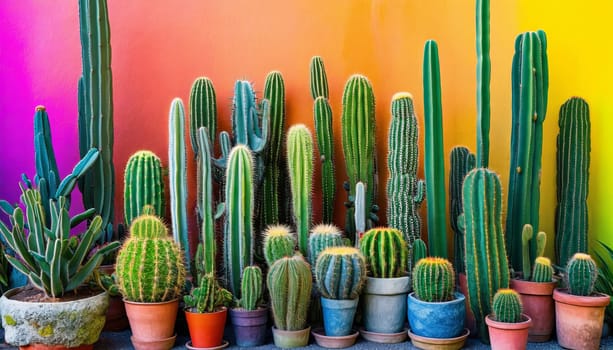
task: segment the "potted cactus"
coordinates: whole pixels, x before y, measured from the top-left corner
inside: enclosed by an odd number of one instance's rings
[[[243,271],[241,283],[241,298],[238,302],[237,307],[230,309],[230,315],[237,345],[241,347],[252,347],[264,344],[266,337],[266,331],[268,316],[268,308],[262,304],[263,284],[262,270],[257,266],[248,266]]]
[[[598,275],[598,270],[596,264],[589,254],[575,253],[568,262],[566,268],[566,281],[567,289],[555,288],[553,296],[555,302],[556,322],[556,329],[558,342],[562,347],[571,349],[594,350],[599,349],[604,317],[604,311],[610,300],[610,296],[594,292],[594,288]]]
[[[458,349],[462,347],[469,332],[464,327],[464,321],[466,312],[464,295],[454,291],[455,285],[455,273],[451,264],[447,259],[436,257],[427,257],[418,261],[413,268],[413,292],[409,294],[407,305],[410,328],[409,335],[414,345],[419,348],[430,348],[427,346],[444,344],[450,349]]]
[[[317,259],[315,267],[315,274],[317,286],[321,294],[321,303],[323,312],[324,334],[315,329],[313,333],[319,345],[328,348],[338,348],[352,346],[359,332],[352,332],[352,326],[359,299],[359,294],[366,281],[366,263],[364,257],[358,249],[351,247],[330,247],[321,252]]]
[[[518,293],[512,289],[507,288],[503,288],[498,290],[494,296],[492,303],[492,314],[487,315],[485,320],[489,331],[491,346],[493,350],[500,349],[510,349],[519,350],[526,349],[528,338],[528,330],[533,323],[530,317],[522,313],[522,306],[520,297]]]
[[[366,259],[369,273],[363,295],[363,320],[364,328],[362,334],[366,339],[379,342],[393,343],[405,341],[407,334],[405,328],[407,304],[406,300],[410,287],[410,280],[406,271],[408,250],[407,245],[402,233],[397,229],[381,227],[371,229],[364,234],[360,241],[360,249]]]
[[[116,264],[116,274],[120,291],[123,296],[132,333],[131,341],[136,349],[169,349],[173,346],[176,336],[174,329],[179,303],[179,297],[184,286],[186,273],[181,250],[169,235],[167,228],[160,218],[150,214],[151,208],[146,208],[144,214],[134,219],[130,227],[130,236],[124,243],[118,254]]]

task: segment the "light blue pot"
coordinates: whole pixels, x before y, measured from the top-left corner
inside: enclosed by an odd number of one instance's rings
[[[410,280],[408,276],[395,278],[378,278],[368,277],[366,285],[362,296],[363,302],[363,319],[365,330],[371,332],[390,334],[401,332],[405,327],[407,311],[407,305],[406,301],[408,292],[410,288]]]
[[[351,333],[354,318],[359,299],[357,298],[353,300],[337,300],[321,297],[321,303],[323,314],[324,328],[326,336],[345,336]]]
[[[463,294],[458,292],[454,293],[455,299],[447,302],[425,302],[418,299],[413,295],[416,293],[411,293],[407,299],[409,324],[411,328],[411,332],[422,337],[435,338],[453,338],[461,335],[464,329],[464,321],[466,312],[465,305],[465,298]]]

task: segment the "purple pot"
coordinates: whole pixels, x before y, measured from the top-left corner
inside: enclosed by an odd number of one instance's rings
[[[267,331],[268,308],[259,308],[256,310],[250,311],[242,309],[230,309],[230,316],[236,340],[236,344],[241,347],[252,347],[261,345],[265,343]]]

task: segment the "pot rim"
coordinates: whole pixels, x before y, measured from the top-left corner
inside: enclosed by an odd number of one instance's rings
[[[194,314],[206,314],[210,315],[223,313],[228,311],[228,309],[226,306],[222,306],[212,312],[203,312],[203,313],[196,311],[190,311],[195,309],[197,308],[187,308],[183,310],[187,313]]]
[[[71,300],[63,301],[49,301],[45,302],[37,301],[26,301],[18,300],[11,298],[13,296],[18,293],[22,290],[28,286],[22,286],[20,287],[13,288],[3,293],[1,297],[6,299],[8,302],[15,303],[26,303],[32,305],[64,305],[69,303],[82,302],[86,302],[93,299],[101,297],[101,295],[108,294],[105,290],[101,289],[100,293],[90,296]]]
[[[553,299],[557,302],[573,305],[579,306],[592,307],[603,307],[609,305],[610,300],[610,296],[602,293],[595,292],[588,296],[579,296],[568,293],[568,289],[564,288],[555,288],[553,294]]]
[[[515,323],[510,323],[497,321],[492,318],[493,314],[488,314],[485,319],[486,323],[489,327],[508,330],[520,330],[530,328],[532,324],[532,319],[527,314],[521,313],[522,321]]]
[[[461,292],[455,291],[454,290],[454,294],[455,298],[453,300],[442,302],[429,302],[418,299],[415,295],[414,291],[408,294],[408,296],[410,299],[418,304],[433,305],[440,305],[453,304],[457,303],[464,302],[466,298]]]
[[[167,301],[161,302],[139,302],[127,300],[124,296],[122,299],[125,304],[140,305],[157,305],[168,304],[177,302],[178,304],[179,299],[177,298]]]

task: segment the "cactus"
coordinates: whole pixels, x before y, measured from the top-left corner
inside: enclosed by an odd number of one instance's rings
[[[533,234],[533,227],[529,224],[523,225],[522,234],[522,265],[523,277],[525,280],[529,280],[531,271],[530,254],[529,247],[530,249],[530,240],[532,240]]]
[[[443,135],[441,94],[440,71],[437,45],[435,41],[430,40],[425,43],[423,70],[425,143],[425,166],[427,209],[428,241],[429,249],[431,256],[447,257],[447,236],[445,187],[444,174]]]
[[[550,259],[540,256],[535,259],[533,271],[531,277],[531,281],[536,282],[553,282],[553,275],[554,271]]]
[[[463,273],[465,270],[464,234],[459,225],[460,216],[463,212],[462,199],[462,187],[465,176],[471,170],[475,168],[475,155],[470,153],[468,148],[460,146],[455,146],[450,153],[449,193],[450,199],[450,219],[451,227],[454,232],[454,265],[458,273]]]
[[[538,232],[535,238],[536,240],[536,256],[541,258],[544,254],[547,241],[547,236],[545,232],[541,231],[539,232]]]
[[[220,287],[214,274],[209,273],[203,276],[200,280],[199,287],[193,289],[190,295],[185,295],[184,298],[185,306],[187,310],[195,309],[199,313],[210,313],[215,311],[220,307],[229,305],[232,301],[232,294],[224,288]]]
[[[302,124],[292,126],[289,130],[287,140],[287,155],[292,197],[292,207],[298,240],[298,247],[300,251],[304,256],[308,256],[308,236],[311,224],[311,211],[312,205],[311,201],[312,185],[313,163],[313,147],[311,134],[308,128]]]
[[[518,293],[512,289],[502,288],[497,291],[493,298],[492,305],[493,317],[495,321],[507,323],[516,323],[521,322],[522,306],[520,297]]]
[[[194,82],[191,88],[189,104],[190,114],[190,138],[194,156],[198,157],[200,148],[198,140],[199,136],[199,128],[204,127],[208,132],[208,136],[211,143],[214,143],[216,134],[217,122],[217,114],[216,93],[212,81],[206,77],[199,77]]]
[[[172,230],[172,234],[174,239],[184,251],[184,260],[188,271],[190,270],[191,258],[188,227],[187,220],[187,175],[185,135],[185,114],[182,99],[176,98],[172,101],[169,116],[169,177],[170,207]]]
[[[566,267],[568,291],[571,295],[588,296],[593,293],[595,284],[598,277],[598,269],[596,264],[589,254],[582,253],[575,253],[568,262]]]
[[[417,239],[413,242],[412,249],[412,257],[411,262],[412,262],[411,266],[416,266],[419,260],[423,259],[427,257],[427,248],[425,242],[421,239]]]
[[[523,225],[531,224],[534,230],[538,232],[539,222],[540,185],[543,123],[547,107],[548,75],[546,45],[546,37],[543,31],[525,33],[518,36],[515,45],[515,54],[513,59],[512,82],[512,107],[511,152],[506,225],[506,241],[511,266],[516,270],[521,270],[522,260],[521,233]],[[536,257],[536,241],[530,243],[530,262]]]
[[[455,273],[452,265],[447,259],[436,257],[427,257],[418,261],[413,270],[413,288],[416,297],[420,300],[428,302],[444,302],[453,300],[454,296],[455,280]]]
[[[468,173],[464,181],[462,193],[464,213],[462,217],[465,235],[466,271],[470,306],[475,316],[481,340],[485,343],[489,342],[488,332],[484,319],[491,311],[491,301],[494,294],[499,288],[509,288],[509,271],[506,254],[504,235],[502,228],[502,189],[498,175],[488,169],[477,168]]]
[[[390,174],[387,184],[387,196],[388,200],[387,211],[388,226],[401,230],[410,247],[413,242],[421,237],[421,220],[417,211],[424,198],[424,182],[417,179],[418,155],[418,128],[413,106],[413,97],[408,93],[398,93],[393,96],[391,106],[392,119],[390,125],[388,140],[388,169]]]
[[[197,138],[197,146],[200,151],[197,158],[198,194],[198,203],[201,221],[200,229],[201,253],[202,264],[200,266],[202,271],[197,274],[215,273],[216,253],[216,228],[213,210],[213,198],[211,152],[208,136],[205,128],[201,127],[198,131]]]
[[[240,284],[243,268],[253,264],[253,254],[254,240],[252,223],[254,208],[253,160],[251,152],[246,145],[238,145],[233,148],[229,156],[226,172],[226,184],[225,191],[226,205],[224,249],[225,274],[227,287],[236,297],[240,298]]]
[[[330,247],[344,246],[341,232],[339,228],[331,224],[319,224],[313,228],[308,239],[309,245],[309,255],[308,257],[310,265],[314,268],[319,255],[322,251]]]
[[[365,233],[367,224],[366,219],[365,211],[366,203],[365,205],[366,197],[365,186],[363,182],[358,182],[355,187],[355,196],[353,201],[354,223],[351,227],[354,232],[355,230],[355,236],[352,237],[355,243],[355,247],[359,247],[359,243],[362,236]],[[346,232],[351,232],[351,230],[346,230]],[[349,213],[352,211],[348,211]]]
[[[155,214],[160,216],[165,213],[164,204],[164,184],[162,176],[162,168],[160,159],[152,152],[147,150],[143,150],[135,153],[130,157],[126,165],[124,183],[124,219],[126,225],[130,225],[134,219],[142,214],[144,206],[148,205],[152,206]]]
[[[487,169],[489,161],[489,142],[490,120],[490,81],[491,77],[490,44],[490,0],[477,0],[476,5],[476,38],[477,60],[477,147],[476,165]]]
[[[169,236],[167,227],[158,216],[145,214],[135,218],[130,227],[130,236],[124,243],[117,257],[116,266],[116,275],[118,279],[119,289],[126,300],[137,302],[161,302],[173,300],[180,296],[184,285],[186,272],[183,259],[183,255],[179,247]]]
[[[247,310],[256,310],[262,298],[263,289],[262,280],[262,270],[257,266],[248,266],[243,271],[241,286],[241,298],[239,304],[241,307]]]
[[[103,229],[102,242],[108,242],[117,237],[113,237],[114,204],[115,192],[115,174],[113,162],[113,146],[114,142],[113,125],[113,103],[111,61],[110,30],[106,0],[79,0],[80,36],[82,51],[82,73],[78,85],[78,110],[79,148],[80,154],[83,159],[92,148],[99,150],[99,160],[92,165],[92,170],[79,179],[78,185],[82,195],[84,208],[95,208],[95,212],[103,218]]]
[[[329,299],[355,299],[359,297],[359,294],[366,281],[366,263],[364,257],[358,249],[350,247],[330,247],[321,252],[315,264],[315,275],[318,288],[322,296]]]
[[[287,256],[291,257],[294,253],[296,244],[293,235],[289,227],[282,225],[273,225],[267,229],[264,235],[264,253],[266,261],[269,267],[276,261]]]
[[[277,329],[290,331],[301,330],[306,328],[308,306],[311,294],[312,284],[312,276],[310,267],[301,255],[297,254],[292,257],[284,257],[278,260],[270,267],[267,277],[267,284],[270,294],[272,312],[275,325]]]
[[[590,152],[591,148],[589,107],[585,100],[578,97],[573,97],[565,102],[560,109],[559,122],[559,133],[557,139],[557,201],[555,227],[556,231],[556,243],[555,247],[558,265],[564,266],[573,254],[577,252],[586,252],[588,247],[588,217],[587,200],[589,185]]]
[[[360,242],[360,249],[366,259],[372,277],[379,278],[389,278],[400,277],[406,274],[406,265],[408,253],[407,244],[399,230],[392,228],[373,228],[364,234]]]
[[[318,56],[312,56],[310,63],[310,88],[311,94],[313,101],[319,97],[329,98],[329,93],[327,77],[325,69],[322,58]]]

